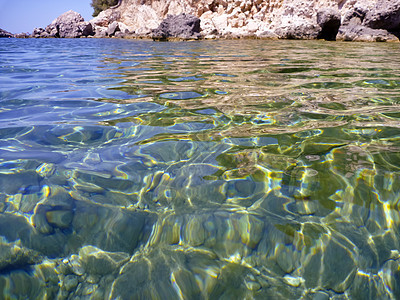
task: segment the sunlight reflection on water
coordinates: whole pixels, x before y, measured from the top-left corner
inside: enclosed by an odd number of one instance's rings
[[[400,55],[395,44],[334,43],[318,41],[263,41],[251,40],[156,43],[145,41],[83,40],[6,40],[0,44],[0,291],[5,298],[113,299],[150,298],[174,299],[265,298],[300,299],[392,299],[400,297],[399,268],[399,148]]]

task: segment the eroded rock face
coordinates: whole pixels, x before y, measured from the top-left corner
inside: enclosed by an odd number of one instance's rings
[[[373,29],[384,29],[390,31],[400,31],[400,0],[384,0],[378,2],[374,7],[374,8],[366,13],[365,18],[364,25]]]
[[[176,16],[169,15],[166,19],[164,19],[158,28],[153,31],[153,39],[162,39],[160,40],[171,38],[192,39],[196,39],[200,37],[200,19],[192,15],[181,14]]]
[[[391,1],[365,0],[321,0],[315,1],[285,0],[210,0],[206,1],[186,0],[159,1],[151,0],[122,0],[120,5],[102,12],[90,21],[98,33],[102,32],[115,21],[125,25],[129,33],[142,37],[152,37],[154,31],[163,37],[163,31],[156,31],[164,20],[168,22],[168,15],[177,16],[183,13],[192,15],[199,18],[201,22],[200,35],[206,38],[229,37],[291,38],[296,39],[319,39],[334,40],[338,37],[343,40],[398,40],[395,35],[400,31],[400,0]]]
[[[323,0],[311,1],[289,0],[248,0],[244,1],[232,0],[209,0],[205,1],[191,0],[174,0],[170,1],[160,0],[122,0],[119,4],[104,11],[89,22],[85,22],[81,15],[72,11],[66,12],[45,28],[36,28],[31,37],[60,37],[73,38],[90,36],[101,37],[143,37],[160,39],[177,38],[187,39],[203,37],[207,38],[230,37],[237,38],[244,37],[298,39],[315,39],[357,41],[398,41],[400,34],[400,0],[386,0],[382,1],[374,0]]]
[[[321,29],[317,37],[317,38],[321,39],[330,40],[335,40],[339,30],[341,23],[341,16],[339,11],[334,9],[325,9],[327,10],[322,10],[317,13],[317,22]]]
[[[400,1],[382,1],[384,2],[375,3],[375,5],[360,4],[350,8],[342,18],[342,25],[339,30],[338,39],[348,41],[398,41],[398,38],[400,30]]]

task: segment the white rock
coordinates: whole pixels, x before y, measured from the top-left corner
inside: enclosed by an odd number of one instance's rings
[[[351,10],[358,6],[365,11],[372,9],[379,2],[375,0],[354,0],[350,1],[330,0],[316,0],[312,1],[290,0],[216,0],[193,1],[189,0],[168,0],[150,1],[124,0],[117,8],[109,9],[102,12],[90,22],[96,27],[107,27],[109,23],[116,20],[125,24],[130,30],[142,35],[150,32],[157,27],[168,14],[175,15],[182,13],[193,14],[201,19],[202,35],[209,35],[216,30],[220,33],[229,33],[228,24],[233,28],[239,28],[245,25],[251,30],[255,30],[256,26],[250,19],[260,22],[257,33],[266,31],[280,33],[305,28],[306,32],[319,29],[316,16],[318,11],[330,8],[338,10],[342,18]],[[243,12],[244,19],[234,20]],[[209,10],[211,5],[213,10],[218,9],[215,13]],[[214,7],[216,2],[218,6]]]
[[[122,33],[127,33],[131,32],[131,29],[125,24],[121,22],[118,22],[119,28]]]
[[[218,32],[222,32],[226,30],[226,28],[228,25],[228,20],[227,15],[224,14],[213,18],[212,21],[215,27],[218,31]]]
[[[283,279],[287,282],[286,283],[292,286],[297,287],[301,285],[304,281],[305,280],[301,277],[296,277],[288,275],[285,275]]]
[[[246,28],[249,33],[253,33],[257,31],[258,30],[260,26],[259,22],[256,21],[252,19],[250,19],[247,24]]]

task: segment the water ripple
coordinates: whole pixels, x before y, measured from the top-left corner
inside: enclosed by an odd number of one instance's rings
[[[213,41],[165,43],[111,39],[39,40],[7,39],[0,44],[0,248],[0,281],[4,283],[0,293],[6,298],[132,298],[238,298],[326,299],[330,298],[395,299],[399,294],[399,198],[400,170],[399,93],[400,57],[395,44],[329,43],[318,41]]]

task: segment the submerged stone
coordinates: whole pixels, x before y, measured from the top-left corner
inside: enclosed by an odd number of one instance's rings
[[[355,276],[354,280],[352,284],[348,290],[348,294],[354,299],[391,299],[389,292],[384,285],[384,284],[378,274],[369,273],[359,270]]]
[[[206,264],[211,267],[217,264],[206,255],[201,253],[191,252],[177,251],[172,248],[159,248],[159,247],[148,252],[139,253],[127,264],[123,268],[113,285],[111,294],[111,298],[129,299],[134,298],[151,298],[174,299],[181,297],[185,299],[200,299],[200,289],[198,280],[202,280],[205,276],[203,269]],[[199,271],[197,280],[194,275],[194,270]]]
[[[16,244],[10,244],[6,243],[4,244],[0,244],[0,272],[6,272],[12,270],[20,269],[24,269],[41,261],[42,259],[38,253],[30,249],[22,248]]]
[[[71,223],[73,218],[73,214],[71,211],[59,210],[52,210],[54,211],[50,211],[46,212],[46,218],[48,223],[53,226],[60,228],[67,228],[69,227]]]
[[[188,220],[184,229],[184,236],[186,239],[189,245],[191,245],[195,247],[203,244],[205,240],[206,236],[205,230],[201,222],[202,221],[195,218],[193,218]]]
[[[386,287],[388,287],[391,293],[391,298],[397,299],[400,298],[400,260],[398,259],[396,260],[390,260],[383,265],[382,271],[383,283],[384,281]]]
[[[73,217],[73,212],[75,201],[69,194],[65,189],[56,186],[52,186],[49,190],[49,197],[44,199],[35,207],[34,214],[32,218],[35,226],[37,230],[43,234],[49,234],[54,233],[54,230],[58,228],[61,229],[65,229],[70,227]]]
[[[320,283],[321,271],[321,261],[322,255],[321,250],[317,252],[312,254],[307,260],[303,262],[303,276],[305,280],[305,284],[307,288],[314,288],[318,287]]]
[[[77,287],[78,283],[78,281],[77,276],[73,275],[69,275],[64,278],[64,279],[61,283],[62,288],[63,288],[67,291],[71,291]]]
[[[255,248],[260,241],[264,233],[264,222],[254,216],[246,214],[241,217],[238,222],[238,225],[242,243],[246,245],[251,248]]]
[[[318,291],[314,292],[310,292],[305,295],[304,299],[307,300],[330,300],[331,298],[329,294],[329,293],[322,291]]]
[[[58,231],[52,234],[48,234],[36,233],[31,236],[29,241],[26,246],[37,251],[43,255],[47,256],[50,258],[61,257],[59,256],[65,255],[65,247],[68,239],[68,235],[60,231]]]
[[[0,294],[7,299],[43,299],[46,295],[46,285],[37,278],[33,277],[29,274],[24,271],[14,271],[6,275],[0,276]]]
[[[354,254],[350,251],[344,247],[333,240],[331,240],[328,244],[323,254],[323,271],[321,281],[322,286],[328,289],[332,289],[337,292],[343,292],[349,287],[353,280],[356,272],[356,266]]]
[[[56,271],[56,264],[54,261],[46,260],[42,262],[42,263],[35,266],[35,272],[31,275],[37,278],[38,278],[45,284],[46,288],[46,295],[48,299],[54,299],[58,293],[60,288],[59,285],[59,277]]]
[[[85,272],[85,270],[80,259],[78,255],[71,255],[71,256],[69,259],[69,266],[70,266],[73,273],[79,276],[83,275]]]
[[[92,245],[105,251],[133,253],[134,249],[142,242],[146,242],[154,220],[154,215],[146,212],[140,212],[104,206],[77,200],[73,220],[71,226],[75,233],[69,236],[68,244],[68,248],[71,253],[77,252],[84,244],[88,245]]]
[[[5,213],[0,215],[0,236],[4,237],[8,242],[13,242],[17,240],[21,240],[22,245],[23,245],[30,249],[29,244],[31,240],[31,237],[34,233],[34,229],[32,225],[27,222],[26,218],[11,214]]]
[[[95,275],[105,275],[114,273],[119,271],[119,269],[122,265],[128,261],[130,257],[129,254],[121,252],[107,252],[92,246],[84,246],[79,252],[79,257],[82,262],[82,265],[87,273]]]
[[[278,244],[275,249],[277,263],[282,270],[286,273],[291,273],[296,267],[296,262],[299,257],[293,249],[293,246],[289,245],[289,246],[281,244]]]
[[[26,189],[29,190],[29,187],[35,187],[39,186],[39,182],[40,178],[37,173],[33,170],[21,170],[20,172],[13,174],[0,174],[0,191],[7,194],[12,195],[20,193]]]
[[[304,279],[300,277],[296,277],[288,275],[285,275],[283,279],[287,282],[286,283],[292,286],[297,287],[301,285],[304,281]]]

